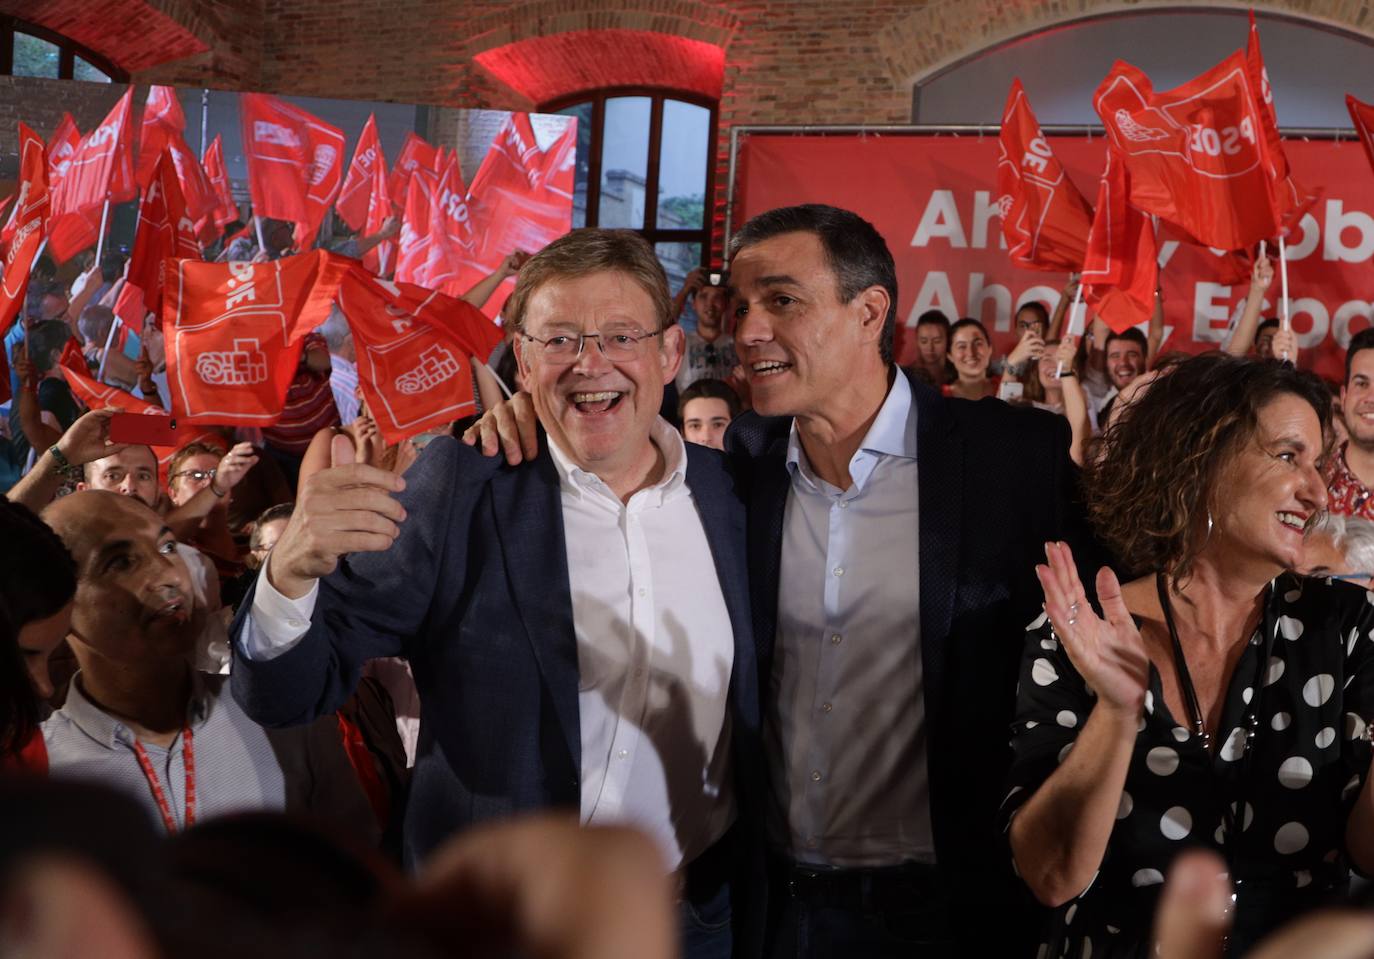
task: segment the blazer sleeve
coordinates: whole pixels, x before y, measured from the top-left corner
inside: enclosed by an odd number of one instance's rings
[[[371,659],[396,656],[410,657],[427,635],[426,622],[437,592],[444,583],[460,584],[465,576],[469,527],[476,497],[493,468],[451,437],[434,439],[406,474],[407,488],[397,497],[408,513],[396,542],[385,552],[351,554],[343,558],[335,572],[321,580],[319,594],[308,632],[289,651],[267,661],[238,656],[231,674],[231,687],[236,700],[255,721],[270,727],[304,724],[338,709],[354,691],[364,665]],[[251,590],[240,606],[231,631],[236,645],[254,605]]]

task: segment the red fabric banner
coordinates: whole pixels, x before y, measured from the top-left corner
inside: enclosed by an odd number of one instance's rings
[[[64,263],[81,250],[96,246],[101,210],[93,208],[83,213],[60,217],[50,214],[46,228],[48,235],[47,251],[57,263]],[[50,196],[70,169],[72,160],[81,142],[81,135],[70,113],[65,113],[47,146],[48,162],[48,187]]]
[[[1130,186],[1126,165],[1113,150],[1107,150],[1107,167],[1100,182],[1096,212],[1089,237],[1088,251],[1081,273],[1084,298],[1109,326],[1118,332],[1149,320],[1154,308],[1158,269],[1155,230],[1150,218],[1129,204]]]
[[[134,178],[132,140],[132,102],[133,90],[131,86],[102,122],[82,139],[70,161],[70,165],[56,186],[53,198],[53,216],[59,217],[101,207],[107,201],[118,203],[133,199],[137,192]]]
[[[396,207],[401,208],[407,202],[410,178],[416,169],[422,167],[436,173],[437,152],[436,148],[415,134],[408,132],[391,173],[389,183],[390,194]]]
[[[1094,213],[1072,182],[1046,141],[1018,78],[1013,83],[1002,117],[999,137],[998,184],[1003,233],[1009,245],[1009,255],[1017,265],[1031,269],[1075,271],[1083,264],[1087,251],[1088,236]]]
[[[184,202],[186,215],[194,225],[195,235],[203,245],[210,245],[220,232],[214,218],[219,201],[213,185],[181,133],[169,134],[166,143],[166,151],[171,160]]]
[[[385,158],[376,129],[375,114],[370,114],[361,133],[334,209],[341,219],[354,231],[363,231],[368,215],[373,191],[374,168],[380,165],[385,176]]]
[[[103,383],[84,372],[88,367],[78,351],[77,358],[82,360],[77,365],[66,353],[59,362],[64,378],[74,397],[88,409],[95,410],[113,407],[125,412],[141,414],[160,415],[166,413],[161,407],[140,398],[118,387]]]
[[[206,151],[203,162],[203,168],[216,196],[217,201],[214,217],[215,225],[219,230],[238,219],[239,213],[232,191],[224,161],[221,136],[217,134]]]
[[[378,158],[372,167],[372,186],[362,233],[368,237],[380,231],[388,218],[392,217],[393,213],[388,187],[385,164],[379,152]],[[396,265],[396,241],[386,239],[365,253],[363,261],[368,270],[377,275],[384,275]]]
[[[429,284],[429,247],[431,243],[432,209],[437,184],[433,175],[419,167],[409,178],[399,241],[395,275],[396,281],[425,286]]]
[[[169,86],[154,85],[149,88],[141,119],[139,145],[136,166],[136,177],[139,188],[146,188],[155,175],[156,164],[163,150],[167,147],[170,136],[184,134],[185,116],[174,88]]]
[[[44,223],[48,214],[50,199],[47,180],[47,159],[44,143],[33,130],[20,121],[18,128],[20,166],[19,171],[19,191],[0,239],[0,253],[3,257],[3,264],[0,268],[0,337],[9,330],[24,304],[31,268],[42,240]]]
[[[132,300],[125,308],[140,319],[134,329],[141,329],[141,319],[148,312],[160,313],[165,291],[167,258],[202,258],[193,224],[188,214],[169,152],[165,151],[154,168],[154,177],[145,190],[140,207],[138,228],[130,258],[125,289],[132,298],[134,289],[143,295],[142,312]]]
[[[296,238],[303,246],[312,240],[342,183],[342,153],[344,141],[342,131],[304,110],[274,96],[244,93],[239,97],[244,148],[255,215],[285,220],[297,224]]]
[[[454,154],[440,176],[434,202],[431,207],[430,245],[427,252],[427,286],[453,296],[461,296],[473,283],[462,283],[460,275],[465,264],[473,258],[476,239],[470,212],[458,174],[457,158]]]
[[[370,411],[388,444],[447,424],[475,411],[471,355],[486,356],[501,339],[501,331],[480,312],[462,301],[409,284],[392,284],[355,269],[348,273],[339,289],[338,302],[352,330],[357,344],[358,378]]]
[[[911,329],[921,311],[938,308],[951,318],[975,316],[988,326],[999,354],[1014,346],[1013,309],[1036,300],[1054,309],[1066,278],[1022,269],[1010,262],[1000,234],[995,182],[998,148],[995,138],[928,136],[786,135],[748,134],[741,139],[736,190],[736,229],[750,216],[777,206],[822,201],[853,210],[872,222],[885,237],[895,257],[899,282],[898,360],[910,363],[916,349]],[[1344,378],[1344,350],[1353,334],[1370,325],[1374,310],[1367,267],[1374,254],[1374,181],[1362,147],[1352,142],[1288,140],[1284,146],[1295,179],[1325,188],[1324,197],[1304,215],[1288,241],[1290,292],[1302,363],[1338,383]],[[1161,223],[1159,243],[1167,336],[1162,349],[1192,352],[1218,348],[1241,309],[1248,287],[1248,272],[1240,258],[1188,243]],[[1049,144],[1081,192],[1094,189],[1106,164],[1104,138],[1051,136]],[[1272,285],[1262,315],[1279,313],[1278,283]]]
[[[263,263],[206,263],[188,259],[175,261],[166,292],[162,317],[173,414],[189,422],[255,426],[271,425],[280,419],[284,398],[297,369],[304,336],[325,321],[343,275],[351,261],[319,249]]]
[[[1277,234],[1279,226],[1269,174],[1272,164],[1264,134],[1258,92],[1253,88],[1245,57],[1238,51],[1200,76],[1172,90],[1156,94],[1147,75],[1132,65],[1117,61],[1094,95],[1094,107],[1107,128],[1113,147],[1122,155],[1131,174],[1132,205],[1175,224],[1202,243],[1224,250],[1246,249]]]

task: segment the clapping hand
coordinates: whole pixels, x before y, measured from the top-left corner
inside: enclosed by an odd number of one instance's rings
[[[1105,618],[1097,616],[1087,599],[1068,546],[1063,543],[1046,543],[1047,564],[1036,566],[1035,571],[1044,591],[1046,612],[1072,663],[1089,687],[1096,692],[1100,704],[1133,716],[1139,716],[1148,686],[1150,661],[1139,632],[1125,605],[1117,576],[1104,566],[1097,575],[1097,592]]]

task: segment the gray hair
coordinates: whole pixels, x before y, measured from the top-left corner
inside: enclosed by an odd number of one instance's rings
[[[115,317],[113,310],[108,307],[97,304],[93,304],[86,307],[82,312],[78,322],[79,331],[86,341],[103,347],[108,336]]]
[[[1374,521],[1328,513],[1313,525],[1311,533],[1325,532],[1330,535],[1336,547],[1345,558],[1348,569],[1355,572],[1374,571]]]
[[[340,354],[346,339],[350,333],[350,329],[343,313],[337,304],[333,304],[328,318],[318,327],[318,332],[324,336],[331,354]]]

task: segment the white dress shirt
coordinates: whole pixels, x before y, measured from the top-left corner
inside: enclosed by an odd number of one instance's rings
[[[733,666],[733,631],[705,533],[690,490],[685,486],[686,450],[679,433],[660,418],[650,434],[666,460],[663,478],[623,503],[598,477],[577,467],[551,440],[549,447],[558,472],[578,659],[581,750],[580,792],[582,824],[634,824],[656,838],[671,869],[688,863],[714,843],[733,822],[728,695]],[[269,659],[290,649],[306,633],[318,594],[318,583],[301,600],[289,600],[269,584],[264,569],[258,579],[251,616],[239,642],[244,654],[255,660]]]
[[[775,796],[772,826],[774,841],[799,862],[840,867],[882,866],[935,860],[929,808],[928,750],[923,702],[919,624],[916,412],[908,380],[899,373],[870,429],[849,464],[851,487],[842,491],[814,475],[793,423],[786,462],[792,479],[784,519],[777,632],[766,728],[768,758]]]

